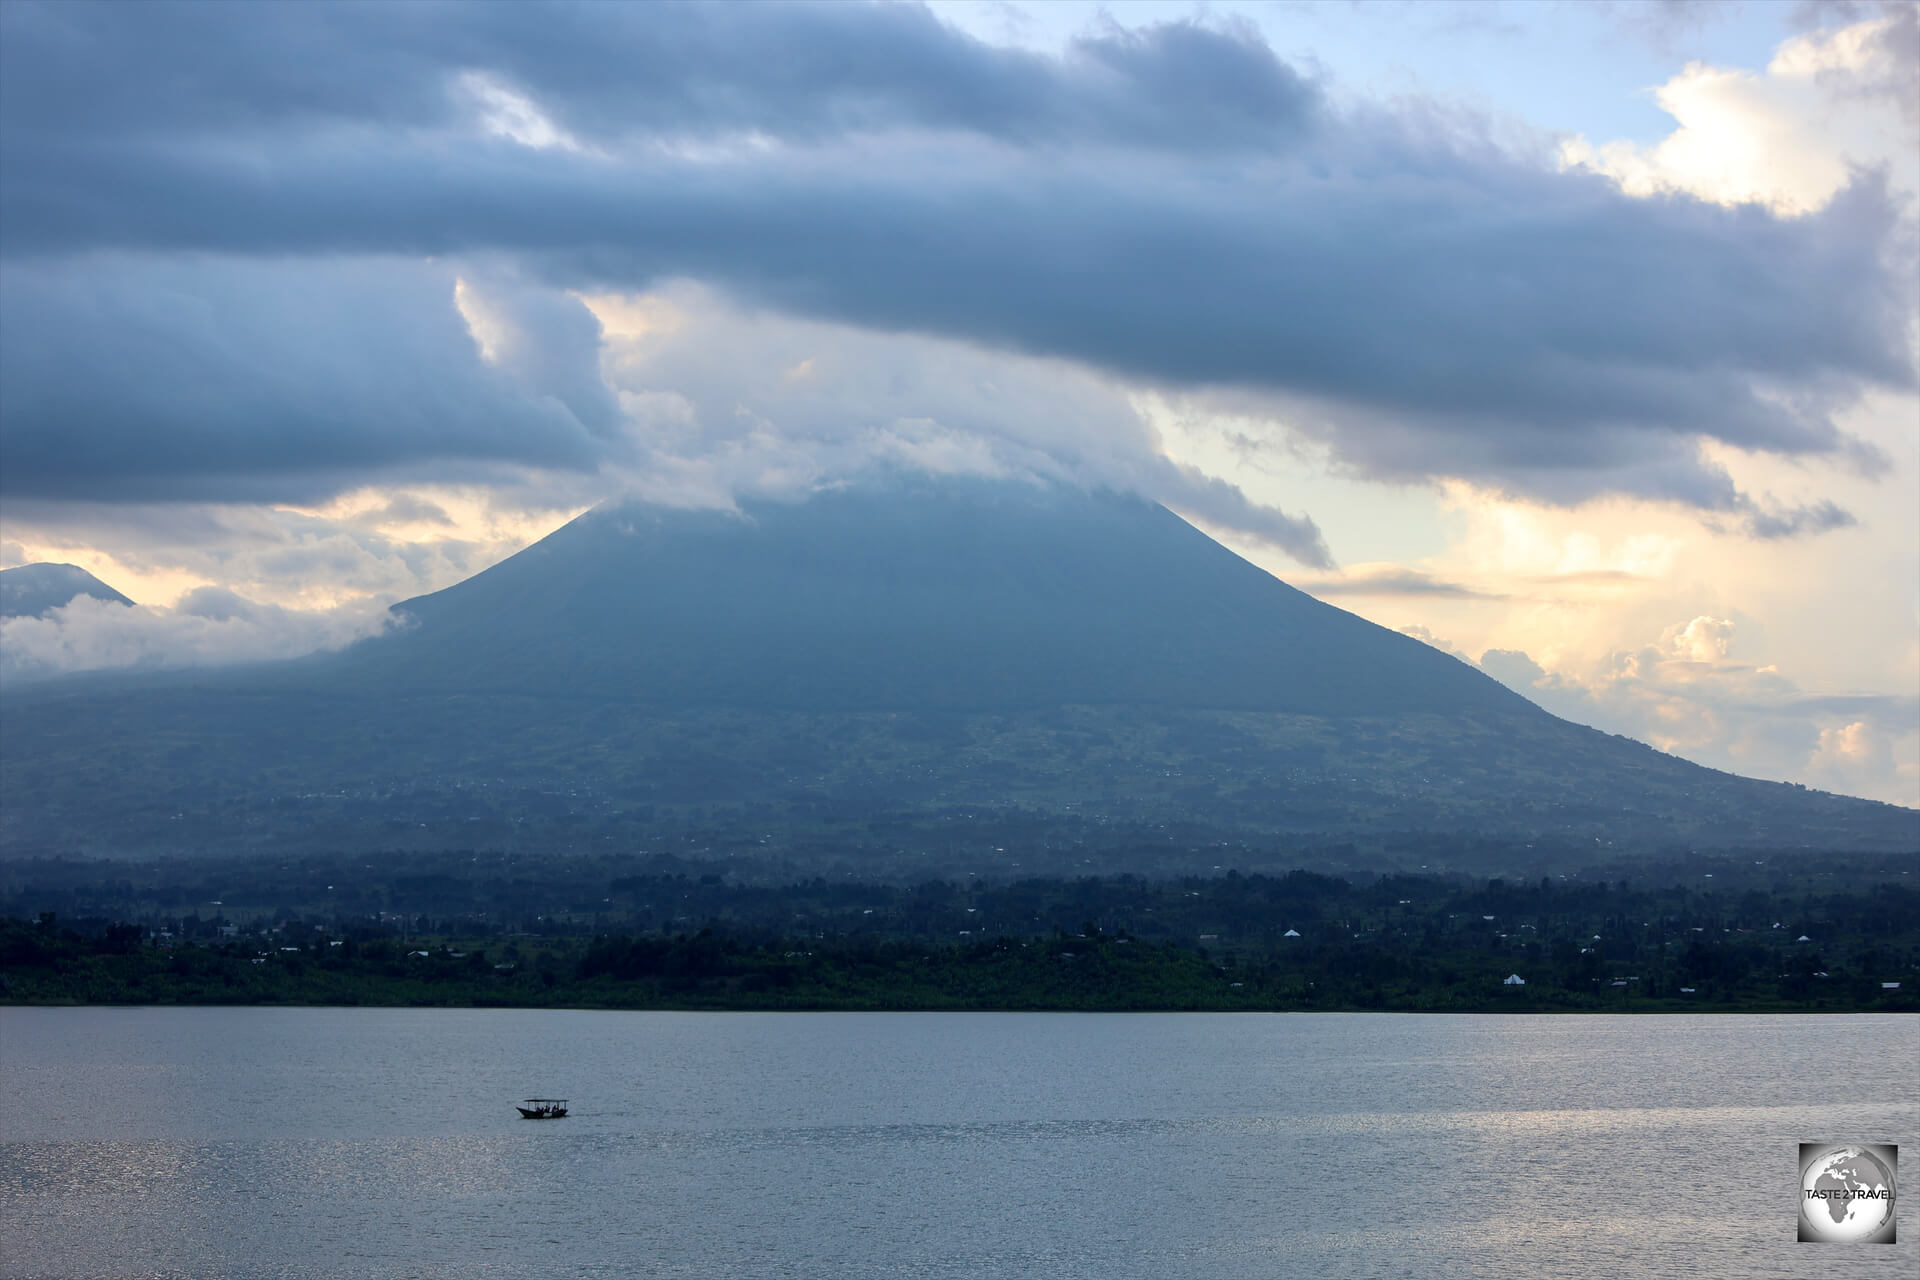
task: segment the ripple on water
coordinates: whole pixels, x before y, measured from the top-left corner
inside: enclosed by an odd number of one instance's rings
[[[1427,1018],[1398,1016],[694,1015],[372,1010],[0,1010],[0,1060],[11,1090],[0,1118],[0,1255],[8,1275],[57,1277],[1048,1276],[1804,1275],[1806,1253],[1792,1241],[1795,1143],[1810,1138],[1897,1140],[1920,1130],[1920,1093],[1902,1066],[1920,1057],[1920,1020],[1877,1018]],[[1912,1274],[1912,1244],[1846,1254],[1849,1274]],[[517,1120],[511,1101],[546,1091],[575,1098],[574,1117],[540,1125]]]

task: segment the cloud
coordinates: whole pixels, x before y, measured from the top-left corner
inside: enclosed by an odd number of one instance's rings
[[[524,281],[509,270],[482,267],[455,281],[454,300],[487,365],[513,375],[525,387],[564,406],[571,418],[593,435],[603,438],[617,430],[619,419],[617,400],[601,378],[599,364],[601,333],[598,318],[575,297]]]
[[[337,648],[385,629],[392,622],[385,610],[369,603],[320,611],[291,610],[254,602],[225,589],[210,587],[193,591],[173,608],[121,605],[82,597],[44,616],[0,619],[0,681],[20,683],[76,672],[134,668],[147,669],[221,665],[288,657]]]
[[[476,112],[491,130],[530,145],[615,145],[634,138],[700,141],[746,137],[810,143],[854,133],[965,132],[1020,145],[1101,144],[1147,147],[1264,150],[1285,144],[1319,110],[1319,92],[1245,24],[1188,20],[1129,29],[1108,21],[1074,39],[1059,58],[993,46],[965,36],[919,5],[796,3],[746,9],[659,0],[648,5],[347,3],[252,5],[242,22],[227,4],[142,2],[123,4],[9,4],[0,49],[0,115],[33,110],[32,130],[62,137],[278,132],[296,128],[451,129]]]
[[[1783,43],[1763,74],[1695,62],[1654,92],[1660,107],[1675,118],[1679,128],[1651,148],[1624,141],[1597,146],[1579,136],[1562,143],[1563,163],[1607,174],[1636,195],[1683,192],[1725,204],[1756,202],[1787,214],[1804,214],[1823,206],[1852,183],[1859,168],[1891,157],[1909,201],[1917,169],[1911,157],[1920,142],[1920,106],[1913,89],[1920,66],[1920,8],[1906,4],[1885,7],[1881,15],[1840,27],[1819,27]]]
[[[1854,526],[1858,523],[1856,517],[1829,499],[1805,506],[1789,508],[1752,509],[1742,522],[1745,532],[1751,537],[1768,540],[1792,537]]]
[[[413,494],[401,492],[386,498],[382,505],[355,514],[352,518],[354,524],[376,528],[382,524],[430,525],[452,528],[453,521],[446,511],[437,503]]]
[[[1631,0],[1623,5],[1602,0],[1601,8],[1626,31],[1639,37],[1661,52],[1669,52],[1686,36],[1730,17],[1732,12],[1722,0]]]
[[[1129,486],[1187,517],[1218,529],[1231,531],[1282,551],[1301,564],[1317,568],[1332,568],[1333,559],[1316,524],[1308,517],[1290,515],[1274,507],[1253,502],[1239,486],[1186,465],[1161,458],[1149,465],[1146,475]]]
[[[1661,647],[1676,658],[1696,662],[1712,662],[1729,657],[1732,649],[1735,627],[1730,620],[1700,615],[1685,624],[1669,628],[1662,634]]]
[[[883,333],[741,308],[712,289],[683,282],[647,295],[596,295],[586,300],[604,327],[603,376],[620,397],[636,462],[610,476],[627,491],[654,501],[719,504],[743,494],[795,494],[873,469],[903,465],[946,474],[1027,475],[1142,494],[1200,522],[1244,535],[1310,565],[1328,566],[1332,559],[1313,521],[1250,500],[1239,487],[1168,458],[1124,391],[1073,363],[1011,355],[939,338]]]
[[[1477,664],[1497,680],[1561,717],[1632,737],[1703,764],[1751,776],[1811,782],[1839,791],[1920,807],[1920,769],[1899,759],[1920,747],[1920,697],[1884,695],[1808,695],[1773,666],[1755,666],[1736,657],[1738,627],[1728,619],[1703,615],[1665,628],[1656,641],[1636,649],[1612,650],[1593,662],[1551,670],[1520,650],[1488,649]],[[1451,651],[1447,642],[1420,637]]]
[[[217,335],[241,351],[240,404],[281,404],[266,435],[197,423],[192,388],[152,380],[151,441],[179,432],[184,455],[234,445],[235,485],[316,490],[429,457],[582,469],[608,465],[617,431],[581,356],[592,340],[552,290],[635,295],[682,276],[784,314],[1081,364],[1116,382],[1247,397],[1276,428],[1325,443],[1337,461],[1376,479],[1461,478],[1559,504],[1619,492],[1739,515],[1753,501],[1701,452],[1702,440],[1789,457],[1861,457],[1833,419],[1869,387],[1913,385],[1895,209],[1880,178],[1856,174],[1816,211],[1790,218],[1678,196],[1638,199],[1605,175],[1557,170],[1545,139],[1518,153],[1431,104],[1336,111],[1249,28],[1228,24],[1102,25],[1056,56],[986,46],[910,6],[649,7],[411,6],[100,7],[14,3],[0,45],[0,212],[16,293],[81,256],[115,253],[137,277],[124,293],[170,300],[189,277],[363,267],[354,302],[339,294],[303,327],[343,370],[365,362],[372,377],[332,376],[296,343],[292,318],[227,299],[214,309],[247,317]],[[79,324],[62,323],[42,346],[83,410],[72,449],[50,440],[47,388],[26,388],[17,484],[41,493],[211,492],[200,465],[94,423],[110,409],[82,375],[105,365]],[[520,319],[501,324],[487,304],[460,307],[494,359],[462,363],[440,298],[423,293],[383,328],[380,264],[421,257],[499,265],[493,295]],[[343,426],[350,414],[302,410],[315,380],[322,411],[363,386],[389,386],[404,425],[389,442]],[[386,342],[450,379],[465,431],[401,383],[407,361],[375,349]],[[1298,525],[1271,534],[1310,547]]]
[[[1423,571],[1396,565],[1359,565],[1351,567],[1342,578],[1300,579],[1293,584],[1316,596],[1337,596],[1341,595],[1439,597],[1467,599],[1503,599],[1502,595],[1439,579]]]
[[[1806,35],[1785,45],[1775,63],[1781,70],[1803,74],[1810,71],[1828,90],[1857,99],[1878,100],[1898,109],[1909,129],[1920,134],[1920,99],[1913,90],[1920,73],[1920,7],[1908,0],[1878,0],[1877,4],[1830,3],[1805,15]]]
[[[1470,665],[1474,665],[1470,656],[1424,626],[1420,625],[1414,625],[1399,628],[1400,632],[1442,651]]]
[[[325,496],[374,478],[447,474],[464,466],[481,476],[491,463],[589,470],[604,456],[612,401],[593,373],[597,327],[590,313],[564,294],[459,290],[484,312],[501,349],[489,360],[456,305],[457,277],[446,265],[406,261],[195,259],[108,254],[0,263],[0,438],[7,456],[0,491],[10,497],[128,500],[302,500]]]
[[[0,629],[0,680],[25,681],[82,671],[215,665],[291,657],[339,647],[390,626],[389,604],[453,585],[510,555],[581,512],[587,502],[554,508],[545,485],[537,495],[504,488],[365,489],[347,493],[315,509],[173,502],[86,504],[27,499],[6,504],[6,544],[27,559],[79,560],[100,579],[150,604],[105,614],[80,600],[28,626]]]
[[[176,604],[196,587],[221,586],[256,602],[307,612],[370,601],[381,604],[451,586],[549,532],[591,503],[591,498],[556,509],[545,492],[517,505],[513,490],[358,490],[317,509],[181,503],[90,504],[21,500],[6,506],[6,533],[26,559],[71,560],[140,601]]]
[[[1491,649],[1482,654],[1478,665],[1497,680],[1518,692],[1537,699],[1539,689],[1548,679],[1547,672],[1523,651]]]
[[[1548,586],[1599,587],[1625,586],[1646,581],[1645,575],[1618,569],[1594,569],[1535,575],[1530,579],[1535,583]]]
[[[1821,729],[1809,766],[1809,776],[1830,780],[1843,787],[1860,776],[1890,778],[1896,774],[1891,738],[1875,722],[1858,720]],[[1916,797],[1909,795],[1909,804]]]

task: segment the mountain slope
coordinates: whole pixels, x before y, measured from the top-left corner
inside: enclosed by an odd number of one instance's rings
[[[0,571],[0,618],[41,616],[82,596],[129,606],[135,603],[82,568],[69,564],[39,562]]]
[[[1114,495],[981,482],[901,481],[730,514],[626,507],[593,512],[459,586],[397,606],[402,627],[333,655],[235,669],[65,681],[12,691],[0,716],[0,853],[158,853],[223,849],[493,849],[579,853],[640,848],[723,849],[801,869],[846,866],[901,875],[943,870],[1204,870],[1221,862],[1212,845],[1360,844],[1421,866],[1447,847],[1502,845],[1516,860],[1628,855],[1680,846],[1920,851],[1920,812],[1719,773],[1551,716],[1464,663],[1297,592],[1154,505]]]
[[[819,710],[1001,710],[1086,703],[1355,715],[1531,710],[1525,700],[1452,657],[1310,598],[1227,550],[1164,509],[1135,498],[1020,485],[900,480],[882,489],[823,494],[805,503],[755,503],[741,515],[625,507],[591,512],[516,556],[452,588],[396,607],[415,623],[408,632],[359,645],[336,662],[328,678],[359,689],[560,695],[594,693],[666,704]]]

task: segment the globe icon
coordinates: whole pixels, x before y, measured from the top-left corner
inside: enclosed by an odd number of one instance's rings
[[[1870,1239],[1887,1227],[1894,1216],[1894,1176],[1888,1165],[1871,1151],[1858,1147],[1840,1147],[1819,1155],[1805,1166],[1801,1183],[1801,1219],[1812,1239],[1836,1242],[1856,1242]]]

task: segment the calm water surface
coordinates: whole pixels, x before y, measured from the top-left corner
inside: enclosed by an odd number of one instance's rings
[[[840,1277],[1706,1276],[1916,1275],[1920,1213],[1908,1209],[1899,1246],[1845,1248],[1794,1243],[1796,1143],[1824,1139],[1899,1142],[1920,1174],[1920,1020],[1912,1017],[1592,1017],[1345,1015],[714,1014],[306,1009],[0,1009],[0,1271],[18,1277],[525,1277],[541,1276]],[[560,1122],[521,1122],[511,1104],[529,1093],[571,1097],[575,1115]]]

